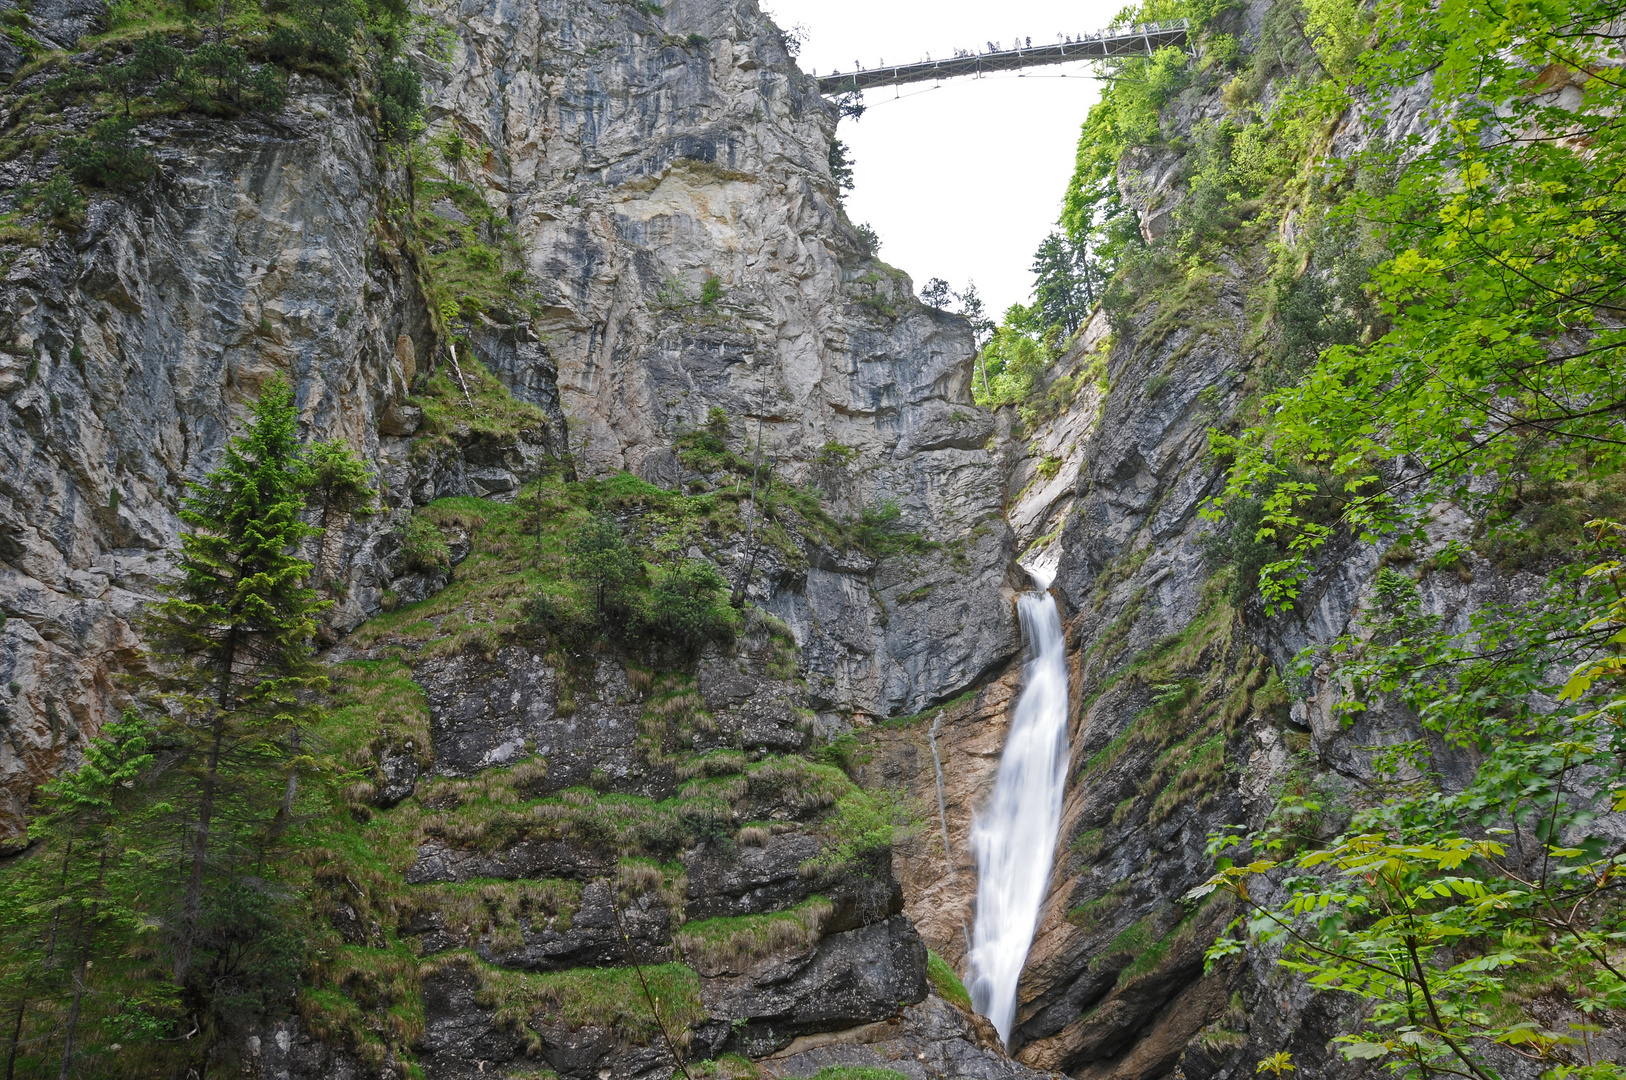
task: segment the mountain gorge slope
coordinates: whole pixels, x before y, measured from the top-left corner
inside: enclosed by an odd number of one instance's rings
[[[1396,694],[1356,714],[1330,646],[1394,609],[1462,631],[1479,614],[1540,602],[1559,548],[1508,548],[1462,505],[1441,498],[1405,540],[1331,531],[1287,611],[1267,610],[1256,593],[1262,557],[1214,438],[1258,428],[1263,395],[1293,384],[1327,345],[1369,342],[1382,327],[1358,297],[1380,255],[1372,236],[1331,234],[1329,206],[1368,180],[1338,167],[1387,139],[1434,132],[1427,78],[1398,92],[1381,119],[1355,101],[1275,158],[1244,153],[1276,104],[1341,70],[1327,9],[1269,0],[1196,9],[1195,55],[1160,55],[1134,136],[1101,136],[1095,177],[1120,243],[1120,273],[1077,334],[1045,344],[1047,367],[1026,399],[977,404],[973,326],[923,302],[844,216],[829,160],[840,112],[797,67],[788,40],[752,0],[476,2],[353,26],[351,62],[289,58],[274,44],[305,6],[201,12],[39,1],[4,7],[0,241],[0,833],[11,882],[54,859],[47,789],[131,703],[154,717],[146,605],[176,576],[180,496],[216,468],[264,388],[288,380],[305,443],[337,440],[364,459],[379,489],[372,512],[308,505],[329,530],[303,549],[326,607],[316,637],[331,684],[319,719],[283,745],[257,859],[233,881],[279,911],[281,937],[245,918],[214,952],[226,994],[171,974],[173,913],[148,897],[127,943],[73,972],[56,959],[61,906],[7,912],[18,955],[0,995],[17,1076],[242,1074],[255,1077],[783,1078],[1024,1080],[1243,1077],[1274,1058],[1306,1076],[1355,1077],[1387,1067],[1337,1048],[1371,1016],[1358,998],[1281,968],[1282,944],[1236,938],[1234,894],[1191,895],[1215,873],[1215,832],[1302,826],[1293,844],[1328,844],[1362,811],[1429,783],[1463,791],[1495,748],[1448,740]],[[1030,583],[1051,573],[1068,638],[1071,761],[1056,862],[1006,1048],[963,990],[978,885],[968,837],[993,783],[1023,674],[1013,598]],[[157,32],[184,55],[237,41],[286,99],[163,97],[181,76],[147,74],[134,97],[110,90]],[[1590,1017],[1588,1053],[1620,1058],[1620,1002],[1583,998],[1545,968],[1497,1003],[1553,1030]],[[136,182],[77,179],[97,132],[151,170]],[[175,862],[185,840],[168,824],[131,846],[131,869]],[[1493,1045],[1499,1075],[1534,1078],[1546,1065]],[[419,73],[417,128],[398,116],[405,70]],[[1608,509],[1619,485],[1602,473],[1577,499]],[[1293,885],[1258,875],[1252,901],[1278,904]],[[1603,808],[1585,827],[1620,842],[1622,814]]]

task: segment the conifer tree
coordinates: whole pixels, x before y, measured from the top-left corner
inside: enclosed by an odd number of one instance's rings
[[[330,575],[331,526],[336,518],[371,515],[377,493],[371,485],[371,474],[365,462],[339,438],[313,444],[306,452],[307,476],[305,484],[309,501],[319,509],[318,528],[320,532],[316,567],[319,576]]]
[[[313,566],[298,556],[299,545],[317,531],[299,520],[310,478],[297,435],[297,410],[286,382],[270,382],[253,408],[250,432],[228,443],[222,464],[183,499],[181,518],[190,531],[182,536],[181,579],[152,612],[152,635],[169,666],[161,680],[173,718],[165,733],[177,748],[171,774],[178,779],[186,875],[173,929],[173,974],[177,983],[186,983],[198,941],[206,884],[213,873],[229,886],[244,855],[271,838],[283,786],[275,774],[291,752],[296,733],[309,719],[311,692],[326,685],[313,660],[311,642],[319,613],[327,606],[308,585]]]
[[[602,626],[607,629],[625,618],[631,607],[631,593],[643,577],[643,564],[638,552],[627,543],[618,524],[610,514],[601,513],[582,525],[570,546],[572,573],[592,594],[595,612]]]
[[[117,943],[139,920],[111,886],[110,875],[116,875],[128,823],[115,820],[133,800],[127,789],[152,762],[146,723],[132,709],[87,748],[84,764],[52,785],[49,797],[55,808],[48,825],[77,847],[74,888],[61,890],[54,898],[70,971],[69,1005],[64,1031],[58,1080],[67,1080],[73,1068],[80,1021],[93,961],[105,952],[117,952]]]
[[[46,849],[41,856],[27,859],[0,883],[0,943],[6,951],[7,1039],[5,1077],[13,1078],[25,1044],[25,1026],[31,1007],[47,1021],[35,1041],[43,1052],[58,1036],[63,1040],[55,1072],[64,1079],[74,1070],[86,998],[92,995],[91,979],[125,958],[127,943],[143,923],[133,900],[141,891],[140,873],[130,873],[129,839],[140,828],[142,795],[136,784],[155,762],[150,746],[151,727],[133,708],[108,726],[86,747],[82,764],[43,789],[45,812],[31,824],[32,845]],[[43,1053],[28,1055],[43,1067]]]

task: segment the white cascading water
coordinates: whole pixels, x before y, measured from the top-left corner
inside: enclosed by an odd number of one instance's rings
[[[1052,867],[1068,765],[1067,709],[1068,693],[1064,635],[1055,601],[1046,591],[1049,581],[1035,579],[1039,591],[1022,594],[1017,605],[1026,649],[1024,687],[1006,738],[991,805],[973,823],[971,841],[979,874],[973,946],[970,954],[971,992],[974,1008],[992,1022],[1007,1045],[1015,1013],[1017,986],[1034,935]]]

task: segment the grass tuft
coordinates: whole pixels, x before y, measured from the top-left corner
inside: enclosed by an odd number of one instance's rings
[[[793,908],[776,913],[710,919],[686,925],[674,938],[681,955],[703,975],[741,974],[753,964],[776,954],[805,952],[818,941],[825,923],[835,908],[824,897],[816,896]]]
[[[525,1039],[527,1054],[540,1055],[543,1045],[540,1026],[559,1022],[573,1030],[591,1026],[610,1030],[622,1046],[656,1044],[661,1032],[634,968],[580,968],[548,973],[510,971],[488,965],[469,953],[458,952],[435,957],[423,965],[424,977],[459,966],[473,973],[477,981],[476,1003],[494,1010],[496,1025]],[[692,1039],[691,1027],[707,1019],[695,971],[684,964],[644,965],[641,973],[658,1008],[662,1025],[682,1047]]]
[[[968,1012],[973,1011],[970,995],[955,971],[946,960],[935,952],[928,950],[928,976],[940,997],[959,1008]]]

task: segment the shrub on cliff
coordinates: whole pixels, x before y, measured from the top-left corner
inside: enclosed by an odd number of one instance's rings
[[[727,582],[713,565],[701,559],[685,559],[659,567],[646,567],[643,552],[629,542],[615,518],[601,512],[580,526],[570,542],[568,552],[569,583],[579,592],[575,596],[547,586],[534,591],[526,614],[533,627],[551,635],[570,648],[583,648],[597,637],[614,641],[629,649],[648,652],[657,662],[689,663],[709,641],[731,642],[739,615],[727,604]]]
[[[398,59],[381,65],[378,71],[380,123],[381,130],[386,139],[402,143],[408,142],[422,129],[424,104],[422,78],[414,67],[404,60]]]
[[[70,177],[58,174],[39,187],[37,194],[39,209],[47,218],[60,226],[74,227],[81,223],[86,206],[85,200],[74,185]]]
[[[832,180],[843,194],[853,189],[854,183],[854,163],[849,154],[849,148],[841,139],[831,139],[828,151],[828,164]]]
[[[306,477],[304,485],[308,503],[318,510],[319,535],[316,570],[319,577],[330,573],[329,562],[333,544],[334,525],[345,518],[369,516],[374,512],[374,503],[377,493],[371,484],[371,471],[364,461],[340,438],[313,444],[305,454]]]
[[[939,544],[918,533],[902,529],[902,511],[894,500],[887,500],[864,509],[851,527],[853,539],[859,547],[878,557],[901,554],[917,555],[938,548]]]
[[[80,182],[117,190],[134,190],[149,181],[156,173],[156,163],[150,151],[136,140],[133,121],[118,117],[96,121],[83,136],[67,139],[61,150],[62,163],[73,177]]]
[[[709,641],[726,643],[734,638],[738,616],[727,600],[728,583],[713,565],[703,560],[688,559],[661,570],[640,612],[640,633],[656,651],[676,660],[691,660]]]
[[[450,567],[450,550],[440,529],[426,517],[417,514],[408,521],[402,534],[400,551],[405,568],[415,573],[430,573]]]
[[[627,543],[618,523],[608,515],[600,513],[579,529],[570,546],[570,571],[573,578],[584,590],[587,598],[601,625],[607,631],[627,626],[637,604],[637,594],[644,584],[643,558]]]
[[[289,3],[275,5],[291,15],[293,25],[280,24],[271,32],[266,51],[274,58],[284,63],[312,63],[342,68],[350,61],[355,33],[361,23],[361,12],[352,0],[293,0]]]
[[[286,101],[286,89],[277,70],[269,64],[253,65],[243,47],[224,42],[210,42],[189,53],[159,89],[160,100],[178,103],[191,110],[218,115],[231,116],[250,111],[277,112]]]

